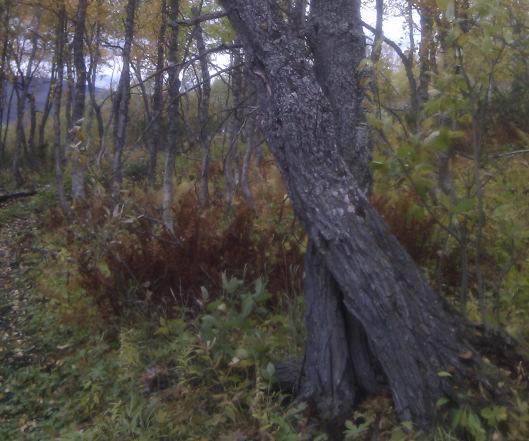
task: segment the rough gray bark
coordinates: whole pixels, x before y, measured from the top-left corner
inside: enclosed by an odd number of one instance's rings
[[[168,17],[172,23],[169,39],[167,57],[169,65],[168,72],[168,134],[163,183],[162,208],[162,217],[165,227],[172,233],[174,233],[174,222],[172,214],[173,190],[173,177],[179,139],[180,111],[180,82],[179,75],[180,71],[177,63],[178,59],[178,46],[179,26],[176,22],[178,18],[180,4],[179,0],[168,0]]]
[[[368,128],[363,107],[364,95],[361,84],[362,79],[367,77],[367,71],[360,68],[360,63],[366,56],[365,37],[362,30],[360,10],[357,2],[350,0],[314,0],[311,4],[311,28],[309,40],[314,56],[314,68],[316,77],[331,105],[335,115],[338,145],[339,151],[351,170],[361,188],[369,189],[371,181],[370,166],[371,152],[368,146]]]
[[[347,312],[344,308],[340,288],[326,265],[323,257],[315,245],[314,241],[310,241],[306,251],[304,272],[305,318],[308,334],[302,371],[300,397],[313,403],[322,419],[332,421],[345,418],[351,411],[357,397],[357,384],[349,349],[346,316]]]
[[[197,23],[194,30],[197,47],[200,59],[200,67],[202,83],[200,90],[198,107],[199,137],[202,158],[200,180],[198,194],[199,203],[201,208],[206,208],[209,204],[209,175],[210,153],[209,116],[209,109],[211,90],[211,80],[209,70],[209,62],[202,30],[200,23]],[[193,12],[194,19],[200,16],[200,10],[195,8]]]
[[[403,420],[412,420],[420,426],[427,427],[433,421],[436,400],[442,396],[452,396],[452,382],[461,380],[466,372],[458,354],[469,349],[462,339],[461,322],[446,311],[440,298],[429,286],[412,259],[391,233],[369,201],[358,182],[341,156],[333,109],[318,83],[306,58],[305,42],[288,28],[276,3],[257,0],[221,0],[235,29],[243,41],[250,68],[261,81],[260,97],[265,116],[263,127],[270,147],[284,176],[294,208],[340,289],[347,311],[359,321],[368,334],[371,348],[386,376],[391,389],[397,413]],[[438,376],[438,372],[447,368],[453,372],[450,379]]]
[[[306,12],[308,0],[293,0],[291,8],[291,23],[297,28],[302,28],[305,24],[306,16]]]
[[[301,393],[302,397],[315,403],[324,418],[332,420],[343,419],[351,410],[359,393],[375,391],[378,387],[376,376],[376,367],[372,365],[365,332],[360,324],[344,307],[342,294],[314,244],[309,242],[305,262],[305,293],[307,309],[306,318],[308,333]],[[360,12],[350,1],[336,0],[325,1],[320,0],[313,3],[311,9],[311,20],[316,34],[311,39],[314,56],[314,69],[317,79],[333,108],[336,132],[340,134],[338,147],[350,170],[357,180],[362,193],[369,195],[371,187],[370,160],[371,154],[363,105],[364,95],[357,81],[365,75],[358,67],[365,56],[365,40],[361,29]],[[347,384],[347,394],[343,390],[343,384]]]
[[[122,157],[126,139],[126,134],[128,119],[130,96],[130,83],[131,79],[130,71],[131,53],[134,34],[134,23],[136,7],[136,0],[128,0],[126,7],[125,34],[122,52],[122,69],[114,103],[113,128],[114,154],[112,162],[112,195],[115,200],[119,199],[119,195],[122,181]]]
[[[159,145],[162,139],[161,132],[161,121],[163,110],[163,71],[165,60],[166,13],[167,13],[166,1],[162,0],[161,5],[161,24],[157,41],[157,50],[156,73],[154,77],[154,86],[152,107],[153,113],[152,127],[151,131],[152,135],[152,142],[150,146],[148,174],[149,185],[154,186],[156,178],[156,171]]]
[[[78,5],[75,22],[75,31],[72,44],[73,52],[73,57],[76,75],[76,80],[75,84],[72,108],[72,118],[73,124],[79,127],[79,131],[82,127],[85,110],[86,93],[87,75],[84,52],[84,41],[86,17],[88,4],[88,0],[79,0]],[[84,178],[84,172],[80,155],[80,150],[81,144],[77,142],[76,130],[70,130],[67,141],[70,152],[72,187],[72,197],[74,201],[78,201],[83,200],[86,196]]]

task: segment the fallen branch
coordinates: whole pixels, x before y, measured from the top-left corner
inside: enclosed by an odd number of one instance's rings
[[[15,199],[32,196],[37,194],[38,193],[34,190],[28,190],[24,191],[20,191],[11,193],[4,194],[0,194],[0,203],[3,202],[10,200]]]

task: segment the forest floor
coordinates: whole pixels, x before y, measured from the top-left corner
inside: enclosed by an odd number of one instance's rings
[[[283,351],[293,333],[287,317],[264,310],[269,295],[259,280],[253,287],[227,277],[221,295],[205,303],[203,315],[193,318],[169,318],[150,316],[131,322],[116,322],[102,326],[82,290],[77,291],[69,284],[75,276],[76,267],[64,238],[64,230],[50,230],[48,215],[53,203],[53,191],[44,188],[38,195],[0,203],[0,440],[12,441],[83,440],[214,440],[307,439],[295,434],[305,422],[303,406],[283,407],[281,396],[270,390],[271,359]],[[217,336],[204,338],[208,332]]]
[[[40,358],[34,336],[29,332],[31,317],[31,308],[27,308],[31,301],[32,290],[34,286],[31,269],[34,265],[34,261],[43,250],[34,250],[33,241],[39,224],[30,204],[32,197],[5,202],[0,205],[0,368],[0,428],[0,434],[7,434],[6,427],[15,424],[22,433],[33,425],[31,415],[27,415],[20,403],[20,397],[16,396],[10,388],[13,376]],[[32,388],[28,386],[27,393]]]
[[[278,391],[275,382],[275,361],[299,358],[304,343],[303,304],[300,296],[289,298],[275,305],[263,278],[250,283],[222,274],[221,287],[202,290],[198,309],[191,314],[187,308],[174,309],[171,315],[149,310],[144,302],[136,302],[129,315],[108,319],[101,313],[86,287],[79,285],[78,274],[83,263],[75,260],[79,250],[85,251],[93,243],[79,241],[78,235],[87,228],[68,224],[56,225],[53,219],[54,193],[50,187],[42,187],[37,195],[0,203],[0,441],[155,441],[162,440],[173,441],[290,441],[327,440],[305,405]],[[507,407],[492,403],[481,410],[465,406],[451,410],[449,426],[440,428],[433,438],[416,436],[405,423],[401,425],[396,421],[391,400],[387,395],[369,398],[355,410],[345,428],[345,440],[416,441],[420,440],[453,441],[526,440],[529,432],[529,404],[521,398]],[[124,230],[114,230],[99,241],[104,243]],[[510,436],[501,438],[498,426]]]

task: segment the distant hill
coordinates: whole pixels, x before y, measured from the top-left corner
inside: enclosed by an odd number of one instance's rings
[[[44,107],[49,89],[50,89],[50,78],[34,78],[31,83],[30,89],[35,96],[37,111],[42,111]],[[17,105],[16,94],[14,94],[11,106],[9,122],[14,122],[16,119]],[[100,88],[96,88],[96,97],[98,101],[104,99],[108,96],[109,92],[107,89]],[[7,105],[14,86],[11,82],[7,82],[5,89],[5,101]],[[3,122],[7,121],[7,109],[5,109],[3,117]],[[87,91],[87,98],[88,96],[88,89]]]

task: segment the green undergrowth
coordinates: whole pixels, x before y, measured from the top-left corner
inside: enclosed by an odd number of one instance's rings
[[[274,361],[301,358],[304,339],[303,304],[299,290],[285,293],[277,289],[280,283],[268,284],[266,278],[232,277],[228,271],[220,274],[217,281],[210,281],[197,291],[191,290],[183,303],[182,291],[174,292],[151,276],[156,272],[140,272],[162,252],[164,260],[176,259],[169,241],[152,227],[144,240],[152,248],[138,245],[142,225],[126,208],[118,215],[101,208],[102,215],[92,217],[92,224],[71,224],[57,215],[52,188],[42,187],[37,196],[6,204],[0,208],[0,245],[7,249],[8,270],[5,275],[9,283],[0,289],[0,335],[3,341],[0,356],[0,440],[120,440],[277,440],[281,441],[328,440],[310,409],[279,390],[276,383]],[[470,396],[466,405],[439,400],[440,426],[432,435],[419,434],[410,423],[398,423],[389,394],[370,398],[355,409],[344,429],[345,440],[416,441],[524,441],[529,433],[529,407],[521,392],[527,375],[520,370],[518,379],[502,379],[512,390],[510,402],[486,401],[485,391],[477,407]],[[205,245],[190,250],[225,250],[221,238],[191,225],[180,238],[181,244],[195,244],[198,230]],[[225,228],[230,247],[246,247],[248,243],[239,222]],[[286,256],[276,244],[269,244],[268,256]],[[118,299],[120,308],[108,309],[107,299]],[[101,250],[113,250],[119,258],[111,260]],[[282,214],[278,217],[290,227],[291,219]],[[89,277],[79,278],[82,269],[89,269]],[[251,239],[261,231],[248,230]],[[237,262],[234,256],[227,255],[225,261]],[[91,267],[83,266],[89,253]],[[184,257],[170,268],[185,264]],[[233,219],[245,219],[244,211]],[[262,226],[265,236],[271,230]]]
[[[26,335],[23,351],[28,357],[25,363],[2,366],[2,394],[0,398],[0,439],[13,440],[88,440],[297,439],[305,417],[303,406],[291,403],[274,385],[274,360],[299,356],[301,342],[292,339],[300,334],[302,303],[295,297],[283,302],[280,313],[268,307],[269,296],[264,282],[259,278],[252,286],[223,275],[221,292],[213,294],[204,289],[197,301],[200,312],[191,314],[185,308],[172,310],[169,317],[147,313],[141,321],[136,308],[133,317],[121,317],[110,325],[98,316],[97,309],[80,289],[76,292],[68,289],[73,267],[67,249],[57,247],[62,241],[48,233],[35,240],[21,258],[31,269],[18,279],[25,317],[17,321],[18,331]],[[38,263],[34,249],[45,249]],[[5,293],[2,302],[14,301]]]

